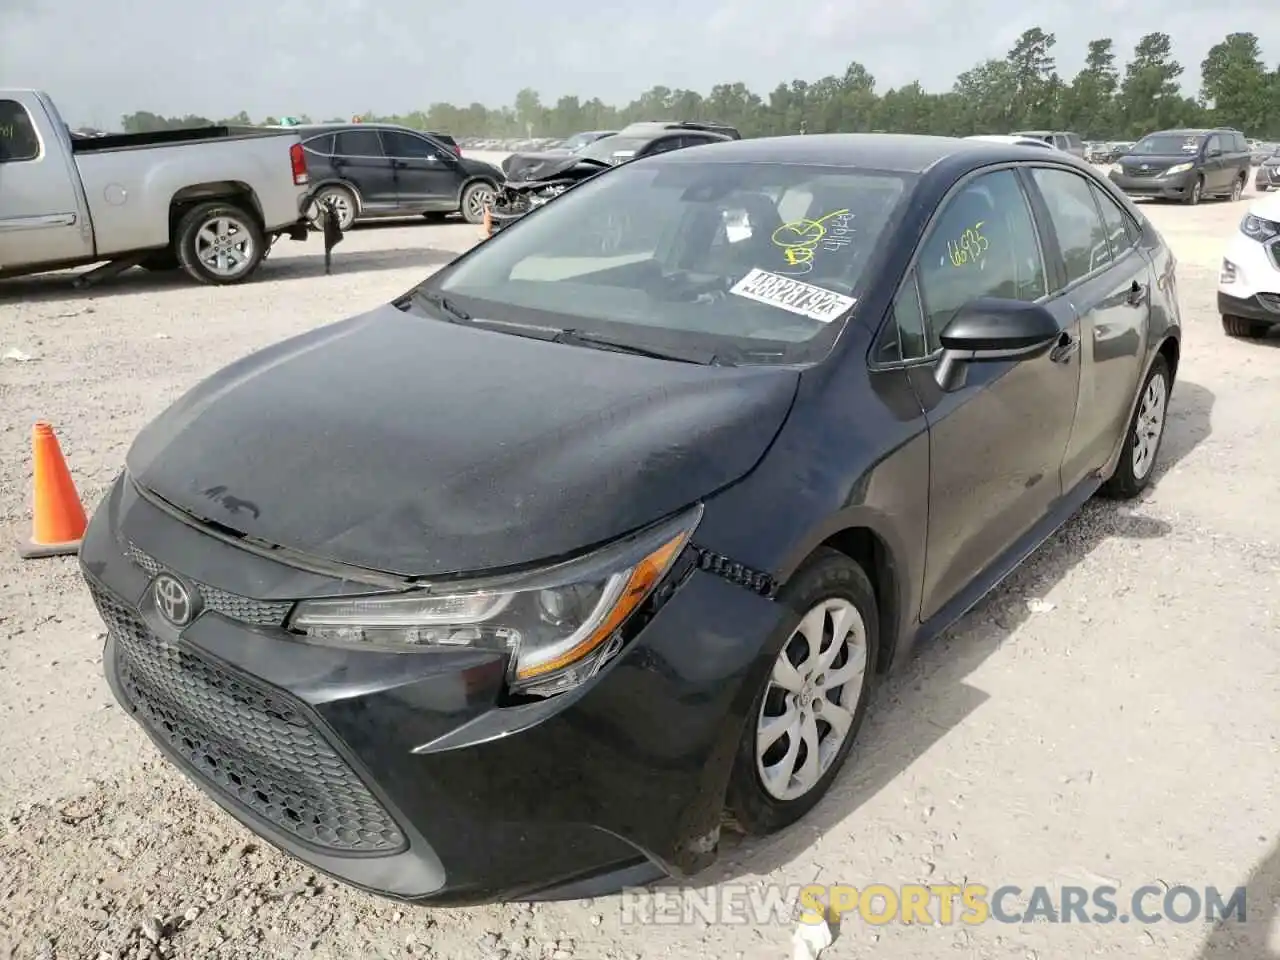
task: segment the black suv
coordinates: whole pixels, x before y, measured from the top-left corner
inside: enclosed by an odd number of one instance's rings
[[[1175,200],[1196,205],[1204,196],[1217,196],[1238,200],[1247,184],[1251,165],[1251,152],[1247,140],[1240,131],[1229,128],[1181,129],[1159,131],[1146,135],[1117,160],[1117,168],[1108,175],[1114,184],[1130,196]]]
[[[301,137],[317,201],[328,201],[336,208],[343,231],[358,220],[394,216],[460,213],[468,223],[480,224],[502,178],[502,172],[493,165],[458,155],[456,149],[427,133],[402,126],[360,123],[304,126],[295,128]]]

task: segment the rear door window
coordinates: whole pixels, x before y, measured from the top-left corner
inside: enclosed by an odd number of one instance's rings
[[[0,99],[0,163],[10,163],[34,160],[40,155],[40,142],[33,123],[25,107],[14,100]]]
[[[390,157],[409,159],[427,159],[439,157],[439,150],[428,140],[403,131],[381,131],[381,136],[386,155]]]
[[[384,156],[383,149],[377,131],[368,129],[366,130],[348,130],[339,132],[335,139],[335,155],[346,157],[375,157],[380,158]]]
[[[1080,175],[1060,169],[1032,168],[1032,177],[1044,199],[1065,265],[1068,285],[1103,267],[1112,260],[1106,227],[1096,205],[1090,184]]]

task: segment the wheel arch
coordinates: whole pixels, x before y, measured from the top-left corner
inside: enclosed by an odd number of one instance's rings
[[[350,192],[355,201],[357,214],[363,212],[364,202],[360,190],[352,183],[339,177],[327,177],[320,180],[312,186],[311,193],[313,197],[327,187],[339,187]]]
[[[500,184],[492,177],[482,174],[468,174],[460,185],[457,197],[459,205],[461,205],[462,199],[468,189],[474,185],[479,184],[485,184],[491,188],[496,192],[499,188]]]
[[[879,672],[887,672],[893,662],[904,631],[904,612],[910,604],[906,589],[910,578],[905,563],[905,549],[887,529],[885,525],[860,510],[838,514],[808,538],[803,546],[796,550],[775,576],[780,583],[789,580],[808,558],[823,547],[835,550],[861,566],[871,582],[877,604],[880,651],[878,661]]]
[[[169,231],[170,243],[175,242],[177,225],[188,211],[199,204],[211,201],[223,200],[241,208],[256,219],[258,226],[265,229],[265,220],[259,199],[251,186],[241,181],[228,180],[190,184],[176,191],[169,203]]]

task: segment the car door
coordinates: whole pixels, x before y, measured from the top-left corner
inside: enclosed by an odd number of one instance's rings
[[[1203,170],[1205,180],[1204,193],[1218,193],[1230,191],[1231,185],[1231,175],[1225,154],[1223,139],[1220,135],[1214,134],[1207,138],[1203,148],[1204,154]]]
[[[381,130],[380,134],[385,152],[391,163],[395,179],[398,205],[407,211],[456,206],[463,179],[454,158],[425,137],[407,131]]]
[[[1043,204],[1064,269],[1058,293],[1070,300],[1081,320],[1081,380],[1074,428],[1063,465],[1063,485],[1066,492],[1089,480],[1107,460],[1127,426],[1145,344],[1153,273],[1151,264],[1134,242],[1127,215],[1100,187],[1081,174],[1060,168],[1031,168],[1030,176],[1038,202]]]
[[[397,191],[395,175],[391,162],[385,155],[377,129],[356,127],[341,130],[336,133],[332,163],[336,174],[354,186],[360,193],[362,210],[389,211],[397,208]]]
[[[1079,362],[1070,348],[1078,326],[1075,310],[1066,298],[1052,294],[1046,257],[1024,183],[1014,166],[974,175],[949,194],[925,236],[898,308],[906,312],[917,308],[922,315],[926,349],[935,365],[940,355],[939,336],[958,308],[977,298],[991,296],[1043,303],[1058,320],[1064,334],[1053,352],[1022,361],[971,363],[961,386],[945,392],[936,384],[931,364],[912,367],[912,381],[928,420],[931,468],[928,534],[921,617],[926,620],[1002,559],[1048,514],[1062,493],[1061,469],[1075,414],[1079,384]]]
[[[56,144],[42,143],[33,120],[24,105],[14,100],[0,99],[0,267],[78,260],[94,254],[92,234],[82,219],[80,194],[72,167]]]

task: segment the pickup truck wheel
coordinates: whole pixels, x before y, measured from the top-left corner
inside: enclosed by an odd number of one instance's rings
[[[477,182],[471,184],[463,191],[460,202],[460,211],[464,219],[468,224],[479,225],[483,223],[485,211],[494,201],[496,194],[492,185],[486,182]]]
[[[252,216],[239,207],[225,202],[215,201],[195,206],[184,215],[178,226],[176,252],[183,268],[193,279],[206,284],[224,285],[242,282],[256,269],[265,255],[266,241],[262,230]]]

